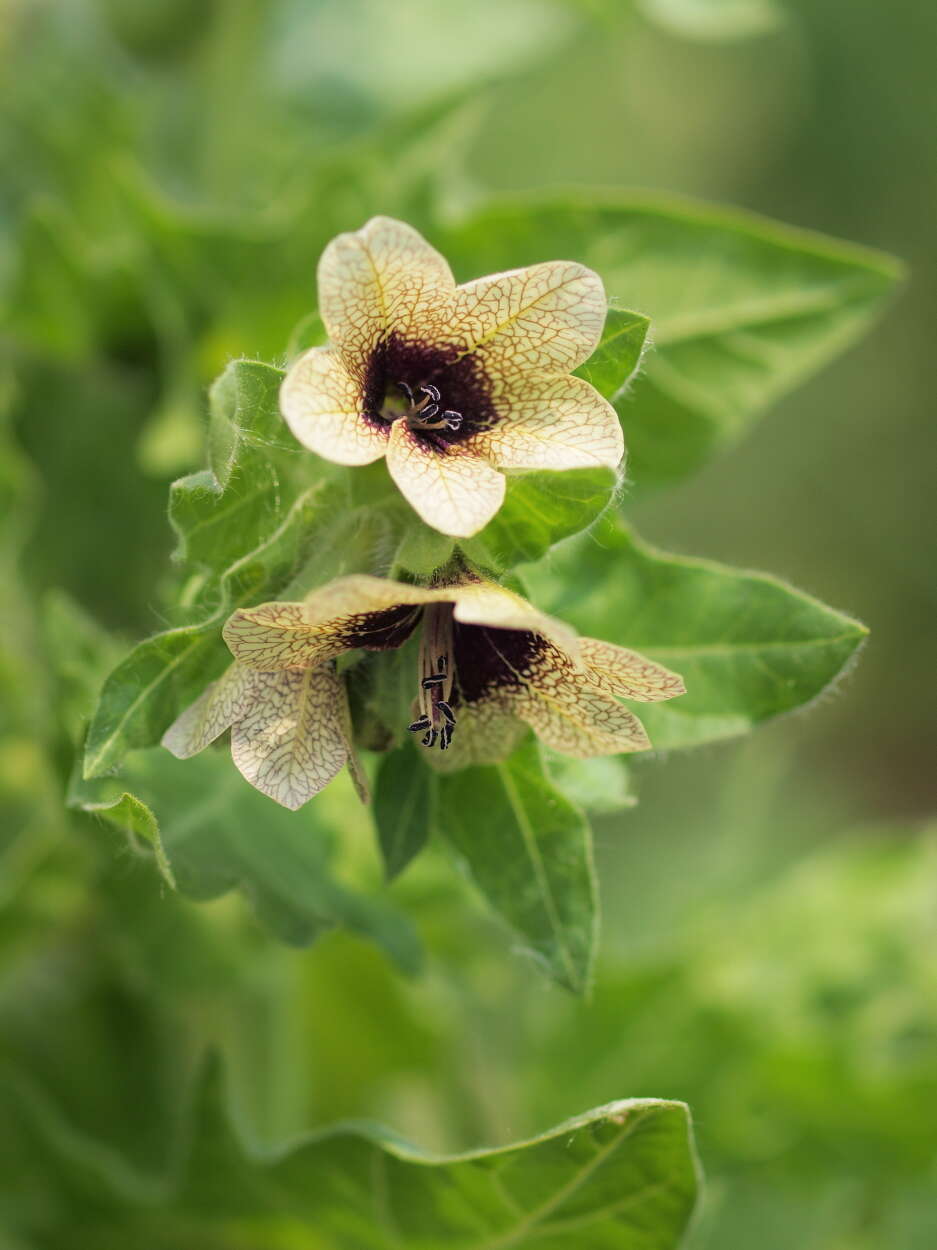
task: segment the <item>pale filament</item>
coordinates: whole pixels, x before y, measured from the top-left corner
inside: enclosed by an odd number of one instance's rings
[[[450,745],[455,725],[455,717],[450,703],[453,686],[453,604],[429,604],[424,611],[419,657],[419,683],[418,704],[420,715],[408,728],[413,732],[423,734],[421,741],[424,746],[431,747],[437,744],[444,750]]]
[[[409,405],[404,415],[408,427],[413,430],[437,430],[446,429],[454,432],[460,429],[462,422],[462,416],[458,411],[443,408],[441,392],[434,384],[426,383],[417,387],[423,398],[417,401],[412,388],[407,382],[396,382],[397,387],[406,397]]]

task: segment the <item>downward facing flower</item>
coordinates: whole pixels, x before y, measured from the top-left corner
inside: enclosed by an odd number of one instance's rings
[[[323,251],[318,270],[319,310],[329,336],[329,346],[310,349],[292,365],[281,388],[280,408],[296,439],[321,456],[344,465],[366,465],[386,455],[391,477],[425,522],[449,536],[474,535],[497,512],[505,493],[505,477],[498,471],[618,466],[624,450],[616,411],[585,381],[570,374],[595,351],[608,307],[600,278],[580,264],[558,260],[484,278],[457,287],[447,263],[412,227],[378,216],[357,233],[341,234]]]
[[[224,629],[225,638],[240,667],[273,679],[276,674],[318,671],[343,652],[356,648],[380,652],[401,646],[418,627],[421,635],[410,728],[438,767],[503,759],[530,724],[546,744],[571,756],[585,757],[643,750],[651,745],[637,717],[617,697],[643,701],[665,700],[685,692],[679,677],[651,660],[613,644],[579,636],[565,624],[539,612],[519,596],[460,567],[450,583],[423,587],[366,576],[343,577],[313,592],[303,602],[274,602],[235,612]]]

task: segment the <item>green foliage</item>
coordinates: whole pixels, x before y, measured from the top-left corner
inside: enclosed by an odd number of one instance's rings
[[[863,625],[768,576],[728,569],[715,563],[665,555],[642,542],[611,514],[586,536],[558,548],[549,569],[527,573],[549,610],[573,622],[586,635],[604,638],[653,657],[683,675],[688,693],[677,700],[652,706],[634,705],[658,748],[684,747],[748,732],[757,724],[810,702],[831,685],[850,664],[868,633]]]
[[[379,1250],[404,1244],[416,1250],[441,1250],[445,1247],[563,1246],[574,1236],[583,1250],[614,1245],[626,1250],[670,1250],[678,1245],[694,1205],[695,1169],[687,1134],[686,1110],[679,1104],[646,1099],[609,1104],[517,1146],[452,1158],[426,1156],[368,1130],[341,1130],[297,1144],[289,1154],[273,1160],[247,1158],[210,1094],[195,1142],[188,1180],[177,1202],[180,1212],[221,1220],[240,1219],[254,1235],[276,1230],[285,1237],[312,1228],[323,1243],[351,1249],[366,1246]]]
[[[435,794],[432,773],[423,767],[415,741],[409,735],[398,748],[385,754],[379,764],[374,793],[374,819],[386,874],[389,880],[399,874],[423,847],[430,833]]]
[[[348,571],[426,581],[455,550],[404,505],[383,464],[345,471],[299,449],[277,412],[281,366],[325,334],[313,305],[315,262],[327,240],[379,211],[411,220],[451,258],[461,280],[558,256],[582,260],[602,273],[612,303],[601,344],[579,373],[615,404],[625,431],[629,490],[681,481],[750,428],[757,415],[853,342],[883,307],[900,271],[888,258],[742,214],[652,195],[575,192],[490,200],[476,183],[496,129],[515,139],[526,99],[540,100],[533,59],[552,49],[563,109],[590,170],[592,125],[613,115],[635,167],[608,164],[607,183],[666,166],[667,126],[689,113],[701,184],[814,221],[824,181],[789,188],[783,153],[796,130],[761,126],[731,109],[733,65],[695,44],[684,88],[670,68],[674,116],[646,88],[665,29],[702,41],[765,33],[779,24],[773,0],[456,4],[443,27],[419,4],[204,4],[41,0],[10,12],[0,44],[2,372],[0,376],[0,703],[0,1243],[16,1250],[454,1246],[658,1250],[804,1246],[928,1248],[933,1244],[935,981],[929,964],[935,872],[932,838],[849,836],[781,871],[816,825],[800,758],[760,823],[746,786],[786,749],[775,734],[755,770],[734,783],[732,752],[702,754],[712,793],[690,786],[682,835],[635,805],[622,759],[568,760],[527,742],[501,763],[437,777],[403,731],[414,690],[416,650],[343,657],[358,742],[375,785],[370,814],[342,778],[299,813],[286,813],[242,782],[223,744],[181,763],[157,745],[166,728],[231,661],[220,628],[235,607],[296,596]],[[638,650],[682,673],[689,693],[672,703],[636,706],[657,748],[688,747],[746,732],[829,691],[860,649],[865,627],[772,578],[655,551],[613,511],[623,483],[603,469],[510,476],[504,509],[464,550],[479,566],[585,632]],[[857,230],[903,240],[929,195],[923,166],[905,188],[897,161],[911,116],[844,60],[855,103],[815,136],[824,167],[853,157]],[[847,461],[884,462],[846,389],[812,405],[846,474],[823,491],[858,527],[869,508]],[[930,738],[911,730],[868,747],[883,804],[923,804],[915,761]],[[872,523],[858,549],[871,586],[892,562],[920,592],[914,559]],[[875,349],[890,362],[867,406],[900,415],[904,344],[885,333]],[[686,1232],[698,1182],[684,1099],[698,1109],[713,1186],[703,1219]],[[745,159],[727,178],[703,113],[724,107]],[[426,1154],[368,1123],[309,1130],[336,1117],[379,1115],[439,1149]],[[910,602],[881,590],[855,601],[884,629]],[[593,834],[593,821],[610,941],[597,958]],[[478,911],[428,834],[451,850],[489,906]],[[580,112],[583,75],[610,85],[592,122]],[[547,975],[506,957],[500,921]],[[877,133],[888,143],[889,177],[869,179]],[[796,36],[806,49],[823,6],[805,6]],[[925,37],[904,40],[902,71],[924,57]],[[523,66],[525,76],[502,93],[493,75]],[[770,152],[774,187],[748,180]],[[904,690],[921,695],[923,669],[909,663]],[[692,162],[659,180],[692,186]],[[849,233],[850,222],[823,204],[822,220]],[[768,82],[764,115],[786,114]],[[912,716],[896,686],[892,722]]]
[[[229,366],[213,386],[210,399],[209,454],[210,468],[191,475],[172,484],[169,503],[169,520],[178,536],[177,559],[220,572],[247,550],[261,542],[278,524],[290,500],[289,461],[282,453],[291,453],[294,462],[300,453],[278,413],[277,394],[284,373],[260,362],[238,361]]]
[[[441,833],[449,841],[486,897],[558,983],[580,994],[588,987],[596,934],[596,904],[590,829],[581,811],[552,785],[543,768],[537,743],[531,740],[502,764],[470,767],[440,779],[436,819]]]
[[[9,1122],[45,1178],[66,1177],[70,1202],[63,1207],[25,1211],[17,1221],[39,1239],[31,1244],[73,1248],[118,1246],[144,1236],[148,1244],[175,1245],[180,1237],[198,1237],[200,1245],[232,1246],[246,1238],[272,1246],[307,1245],[385,1250],[404,1244],[417,1250],[567,1244],[571,1235],[584,1250],[614,1245],[627,1250],[676,1250],[695,1204],[696,1176],[685,1106],[653,1099],[613,1102],[519,1145],[451,1157],[429,1156],[374,1128],[350,1126],[302,1138],[276,1154],[248,1149],[225,1112],[219,1074],[213,1067],[198,1085],[183,1167],[173,1175],[137,1176],[124,1172],[105,1156],[78,1167],[59,1124],[44,1135],[34,1132],[42,1113],[28,1093],[5,1088],[2,1096]],[[97,1208],[92,1242],[86,1235],[81,1197]]]
[[[85,757],[85,776],[99,777],[117,766],[127,751],[155,745],[176,716],[231,662],[219,631],[233,609],[274,596],[294,579],[317,541],[317,530],[332,517],[332,507],[323,484],[312,487],[299,497],[276,530],[228,566],[217,580],[217,605],[198,623],[172,629],[140,643],[106,680],[89,731]]]
[[[615,399],[620,397],[637,370],[645,347],[650,324],[649,319],[641,314],[618,310],[613,306],[608,311],[602,337],[595,351],[588,361],[575,372],[586,380],[606,398]]]
[[[555,543],[586,528],[610,502],[617,484],[614,472],[606,468],[531,473],[509,478],[505,500],[499,512],[478,536],[465,542],[463,546],[467,553],[484,565],[503,570],[522,562],[536,561],[545,555]]]
[[[616,400],[630,451],[629,474],[641,486],[674,481],[699,468],[714,452],[739,435],[766,406],[840,352],[867,327],[893,289],[901,269],[889,258],[739,213],[655,197],[580,195],[571,198],[531,196],[489,205],[441,239],[442,247],[467,276],[569,255],[590,265],[603,277],[608,295],[650,316],[652,345],[635,385]]]
[[[334,857],[334,830],[350,823],[339,815],[347,806],[347,793],[331,803],[331,820],[320,806],[307,808],[298,820],[248,786],[221,751],[207,751],[189,761],[179,761],[163,750],[138,753],[126,769],[121,784],[109,778],[93,784],[76,780],[68,796],[72,807],[97,813],[129,835],[141,835],[153,846],[169,883],[194,900],[211,900],[239,887],[250,899],[265,930],[290,945],[306,945],[337,924],[366,935],[382,945],[406,971],[415,971],[419,964],[419,946],[407,923],[388,905],[349,890],[334,878],[330,862]],[[132,795],[121,790],[124,784],[133,787]]]

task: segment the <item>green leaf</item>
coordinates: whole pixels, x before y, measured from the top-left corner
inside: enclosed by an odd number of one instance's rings
[[[421,759],[412,739],[408,736],[399,748],[384,755],[379,764],[374,791],[374,817],[387,878],[391,879],[399,874],[424,846],[429,834],[432,818],[434,776]]]
[[[542,748],[546,769],[549,776],[567,798],[591,814],[606,815],[634,807],[637,801],[630,791],[628,771],[622,757],[603,757],[577,759]]]
[[[209,438],[210,468],[175,481],[170,489],[169,518],[178,538],[175,558],[220,571],[264,539],[282,519],[295,495],[283,462],[297,461],[301,454],[278,411],[278,391],[284,372],[261,362],[243,360],[232,362],[212,387]]]
[[[248,1147],[228,1113],[217,1062],[199,1079],[187,1157],[175,1176],[150,1178],[120,1169],[105,1151],[77,1151],[67,1132],[33,1134],[29,1144],[42,1162],[35,1185],[64,1171],[71,1183],[56,1190],[57,1203],[18,1204],[15,1211],[23,1232],[44,1231],[43,1243],[74,1250],[90,1247],[80,1216],[87,1210],[74,1200],[84,1192],[94,1199],[95,1246],[138,1245],[308,1247],[337,1250],[503,1250],[528,1246],[551,1250],[677,1250],[695,1207],[698,1179],[687,1109],[683,1103],[652,1099],[622,1100],[587,1112],[532,1139],[498,1149],[448,1156],[427,1154],[373,1126],[349,1124],[295,1139],[275,1153]],[[11,1082],[0,1087],[3,1108],[15,1129],[34,1120],[48,1130],[51,1117],[41,1102]]]
[[[658,196],[582,194],[574,197],[527,196],[494,203],[437,241],[464,278],[565,256],[585,262],[601,273],[609,296],[651,317],[653,345],[634,384],[617,403],[630,456],[629,474],[639,486],[682,478],[743,432],[762,409],[809,376],[858,337],[880,311],[900,275],[899,265],[885,256],[745,214]]]
[[[586,380],[606,398],[615,399],[621,394],[639,366],[650,323],[648,318],[636,313],[610,309],[607,314],[601,341],[590,359],[574,372]]]
[[[606,516],[586,542],[575,541],[557,550],[549,571],[533,570],[527,575],[538,601],[575,625],[582,633],[627,646],[663,663],[683,676],[688,694],[662,704],[634,704],[656,748],[682,747],[744,733],[763,721],[809,703],[834,682],[854,657],[868,633],[862,624],[767,575],[735,570],[711,562],[672,556],[655,550],[631,534],[619,518]]]
[[[420,964],[419,944],[406,921],[383,902],[357,894],[336,881],[332,873],[333,829],[348,823],[347,806],[355,799],[341,787],[293,814],[254,790],[240,775],[224,750],[209,750],[182,762],[160,748],[130,757],[120,780],[107,778],[90,784],[74,777],[68,798],[71,807],[96,813],[127,834],[141,835],[151,844],[166,880],[190,898],[204,902],[239,888],[249,897],[263,926],[283,943],[300,946],[308,943],[337,924],[378,941],[406,971],[414,972]]]
[[[447,1157],[427,1155],[373,1130],[348,1127],[302,1141],[280,1159],[249,1159],[220,1109],[218,1093],[209,1087],[179,1208],[224,1219],[243,1219],[262,1234],[264,1216],[293,1225],[295,1232],[310,1228],[337,1250],[406,1248],[410,1250],[499,1250],[530,1245],[552,1250],[568,1246],[588,1250],[614,1245],[622,1250],[676,1250],[693,1209],[697,1183],[685,1105],[651,1099],[621,1101],[589,1112],[534,1139],[505,1148]]]
[[[587,528],[610,503],[617,485],[617,476],[610,468],[568,470],[564,472],[544,471],[508,478],[505,501],[493,520],[474,538],[461,544],[466,553],[481,564],[504,570],[518,563],[538,560],[556,543]]]
[[[333,516],[333,489],[323,482],[305,492],[295,503],[277,530],[264,542],[240,557],[220,579],[218,604],[201,622],[169,630],[139,643],[106,679],[88,733],[85,757],[85,777],[96,777],[116,768],[127,751],[155,745],[178,714],[231,662],[219,630],[227,616],[236,608],[274,595],[297,575],[321,537],[321,528]]]
[[[485,898],[516,932],[555,980],[578,994],[584,992],[589,982],[597,925],[590,828],[582,812],[553,787],[545,773],[536,742],[532,738],[507,760],[497,765],[474,766],[440,778],[436,820],[438,829],[458,853]]]

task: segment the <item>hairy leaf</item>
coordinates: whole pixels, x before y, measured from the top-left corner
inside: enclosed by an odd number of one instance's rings
[[[384,903],[353,892],[334,878],[330,865],[337,811],[346,811],[351,796],[345,792],[329,806],[320,801],[294,814],[270,801],[244,781],[223,750],[209,750],[182,762],[163,749],[156,749],[131,756],[120,780],[108,778],[90,783],[74,777],[69,796],[71,807],[96,813],[129,835],[143,836],[153,847],[166,879],[190,898],[203,902],[239,888],[250,898],[263,925],[281,941],[294,945],[307,945],[325,930],[340,925],[367,936],[382,945],[405,970],[415,971],[420,959],[418,944],[407,923]]]
[[[612,308],[608,311],[601,341],[590,359],[574,372],[586,380],[606,398],[614,399],[619,397],[637,370],[646,341],[650,323],[648,318],[640,314]]]
[[[617,484],[616,474],[608,467],[563,471],[542,471],[508,478],[507,492],[501,509],[477,537],[462,544],[464,550],[481,563],[502,569],[508,569],[519,563],[539,560],[556,543],[589,527],[611,500]]]
[[[226,1111],[218,1066],[213,1064],[199,1081],[190,1143],[175,1175],[148,1177],[131,1173],[105,1151],[78,1151],[64,1124],[25,1088],[0,1084],[0,1101],[14,1130],[41,1163],[38,1177],[67,1176],[70,1184],[57,1190],[58,1203],[16,1204],[17,1223],[24,1233],[54,1234],[61,1250],[129,1244],[311,1246],[340,1250],[500,1250],[527,1246],[553,1250],[677,1250],[693,1210],[699,1182],[685,1104],[654,1099],[628,1099],[597,1108],[525,1142],[451,1157],[426,1154],[372,1126],[351,1124],[301,1137],[274,1153],[249,1149]],[[93,1195],[95,1241],[87,1237],[78,1195]]]
[[[273,596],[295,577],[313,549],[320,527],[331,518],[332,506],[329,488],[321,483],[300,496],[276,531],[265,541],[236,560],[220,578],[218,604],[200,622],[166,631],[138,644],[105,681],[88,734],[85,758],[85,777],[99,776],[115,768],[128,750],[155,745],[178,714],[230,663],[230,655],[221,637],[221,627],[228,614],[236,608]]]
[[[543,598],[537,601],[572,622],[583,633],[635,649],[682,675],[688,693],[667,703],[634,705],[656,748],[682,747],[747,732],[760,722],[809,703],[842,673],[868,633],[861,623],[766,575],[730,569],[713,562],[677,557],[656,551],[631,534],[618,517],[605,516],[586,540],[576,539],[557,550],[550,570],[531,570],[528,579]]]
[[[232,362],[212,386],[210,400],[209,453],[210,467],[172,483],[168,517],[178,537],[176,558],[221,572],[251,546],[255,546],[281,522],[296,491],[290,491],[283,467],[290,457],[297,461],[302,454],[279,414],[278,393],[284,372],[261,362],[241,360]]]
[[[389,879],[398,875],[424,846],[429,834],[432,817],[434,774],[425,766],[409,734],[400,747],[382,757],[378,770],[374,793],[374,817],[386,874]]]
[[[556,981],[579,994],[588,987],[596,933],[596,904],[590,828],[582,812],[561,794],[546,776],[536,741],[531,739],[504,763],[472,767],[440,778],[436,822],[491,905],[503,917]]]
[[[885,256],[745,214],[657,196],[589,196],[519,197],[490,205],[438,241],[464,277],[566,256],[588,263],[602,274],[609,296],[651,317],[653,350],[646,355],[640,377],[617,402],[630,454],[629,475],[640,485],[677,479],[698,468],[719,447],[739,435],[762,409],[844,349],[870,324],[901,274],[898,265]]]

